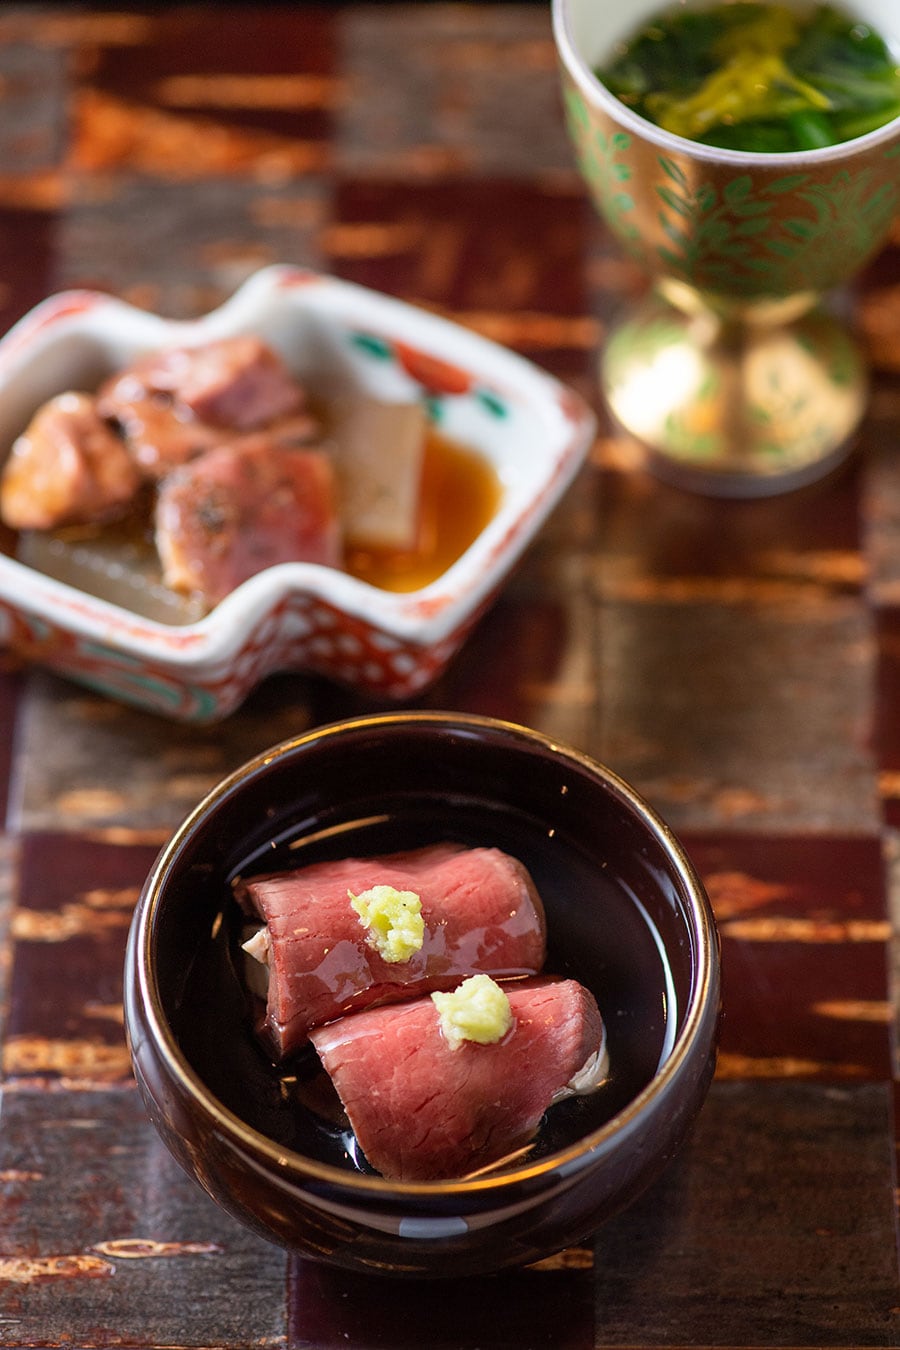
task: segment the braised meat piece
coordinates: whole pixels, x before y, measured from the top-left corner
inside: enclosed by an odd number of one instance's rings
[[[251,576],[275,564],[290,561],[310,561],[338,567],[341,553],[332,464],[323,450],[285,448],[264,432],[213,449],[171,471],[160,483],[155,516],[155,536],[165,584],[178,591],[200,595],[211,607]]]
[[[166,348],[140,359],[102,385],[98,398],[101,415],[118,423],[137,463],[149,478],[160,479],[173,468],[228,439],[301,412],[306,396],[277,353],[255,336],[237,336],[193,347]]]
[[[468,848],[449,842],[397,854],[315,863],[301,869],[254,878],[239,885],[235,895],[247,913],[263,920],[266,926],[249,946],[249,953],[262,963],[268,978],[263,1035],[278,1056],[286,1055],[305,1041],[310,1027],[369,1004],[451,986],[468,973],[483,972],[497,977],[536,974],[545,960],[545,923],[542,903],[527,869],[516,859],[495,848]],[[368,931],[350,897],[371,893],[375,887],[417,897],[422,921],[419,943],[411,943],[401,959],[374,940],[400,924],[384,905]]]
[[[140,486],[140,475],[119,438],[99,415],[93,399],[84,393],[67,392],[42,405],[23,434],[15,441],[0,478],[0,515],[7,526],[22,530],[47,530],[66,525],[104,522],[121,515],[129,508]]]
[[[246,335],[215,341],[201,347],[171,351],[168,364],[174,380],[173,389],[179,400],[201,421],[245,431],[261,427],[298,410],[304,402],[304,393],[276,352],[256,336]]]
[[[598,1088],[608,1072],[604,1028],[594,996],[576,981],[541,977],[505,985],[512,1026],[499,1040],[487,1044],[467,1039],[456,1045],[443,1034],[439,1010],[430,997],[364,1010],[312,1031],[311,1040],[335,1086],[359,1144],[370,1164],[387,1179],[411,1181],[457,1178],[499,1161],[531,1140],[546,1110],[561,1097]]]
[[[310,406],[304,382],[294,376],[279,351],[254,334],[238,335],[148,352],[106,379],[94,396],[66,393],[44,405],[13,449],[0,476],[0,520],[10,529],[41,533],[63,525],[99,524],[130,513],[131,539],[148,546],[147,516],[156,500],[155,545],[163,586],[198,607],[210,608],[250,576],[284,561],[309,561],[363,575],[358,559],[373,569],[373,584],[396,563],[402,576],[408,560],[431,549],[433,512],[420,510],[423,495],[434,496],[433,475],[426,480],[427,418],[424,405],[386,403],[367,396],[333,398],[325,409]],[[127,567],[102,547],[91,556],[97,575],[118,572]],[[68,549],[71,540],[50,542]]]
[[[102,389],[98,398],[98,406],[104,416],[118,425],[134,464],[146,479],[161,480],[168,472],[200,454],[222,443],[225,437],[221,428],[209,426],[199,421],[167,393],[147,389],[135,375],[126,374]]]
[[[322,424],[312,413],[300,411],[294,414],[286,416],[277,420],[265,428],[265,434],[277,448],[285,449],[304,447],[322,443]]]

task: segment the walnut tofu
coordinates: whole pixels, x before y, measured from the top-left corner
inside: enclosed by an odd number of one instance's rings
[[[354,547],[405,550],[413,550],[417,544],[421,522],[420,501],[427,426],[425,408],[419,403],[388,403],[366,396],[337,411],[333,432],[343,527],[347,544]]]

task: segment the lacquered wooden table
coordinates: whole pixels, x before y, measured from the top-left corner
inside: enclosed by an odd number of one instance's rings
[[[604,422],[589,464],[494,607],[423,705],[498,714],[550,732],[606,761],[644,793],[678,831],[704,876],[721,925],[726,995],[718,1075],[690,1143],[648,1195],[584,1246],[528,1270],[439,1287],[348,1276],[285,1254],[237,1227],[178,1171],[147,1122],[131,1078],[122,1027],[122,958],[131,909],[151,859],[181,817],[222,774],[274,741],[366,706],[349,693],[294,673],[271,678],[224,724],[197,730],[134,711],[5,656],[0,676],[2,1099],[0,1115],[0,1344],[14,1346],[356,1347],[360,1350],[585,1350],[607,1347],[900,1345],[895,1179],[897,1078],[892,920],[900,903],[900,231],[850,297],[877,376],[855,459],[829,482],[769,501],[721,503],[659,484]],[[167,314],[190,317],[216,305],[259,265],[280,260],[310,265],[417,302],[511,345],[595,399],[594,358],[611,315],[641,284],[588,206],[562,126],[548,10],[541,4],[112,8],[54,4],[0,8],[0,324],[4,328],[49,291],[92,285]]]

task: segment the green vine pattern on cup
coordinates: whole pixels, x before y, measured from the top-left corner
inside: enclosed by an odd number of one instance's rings
[[[900,173],[884,177],[871,162],[855,173],[840,167],[828,182],[808,171],[785,174],[756,187],[749,173],[738,174],[720,189],[705,181],[695,185],[676,159],[662,154],[657,158],[661,179],[653,188],[660,204],[657,222],[665,239],[654,248],[663,271],[700,290],[746,297],[781,296],[801,290],[823,290],[864,262],[882,241],[900,204]],[[608,223],[632,254],[644,261],[635,198],[628,189],[634,171],[626,160],[634,138],[622,130],[609,135],[595,127],[582,93],[570,87],[565,100],[567,118],[580,169]],[[900,144],[885,150],[885,159],[900,156]]]
[[[593,192],[600,207],[614,231],[629,245],[637,245],[640,237],[636,223],[629,219],[629,213],[635,209],[635,202],[627,187],[632,175],[631,166],[616,156],[630,149],[632,138],[627,132],[615,132],[609,136],[592,126],[589,110],[583,97],[574,89],[570,88],[565,92],[564,103],[571,138],[575,147],[580,171]]]
[[[833,276],[845,273],[849,258],[861,263],[881,241],[899,204],[896,182],[879,182],[872,167],[855,174],[840,168],[829,183],[820,182],[810,173],[793,173],[768,181],[755,191],[751,176],[745,173],[729,181],[719,193],[707,183],[693,190],[678,163],[661,155],[657,161],[667,181],[654,189],[667,210],[659,214],[668,243],[659,246],[657,253],[666,270],[701,289],[741,295],[786,295],[798,289],[815,291],[833,283]],[[790,195],[791,201],[787,212],[780,205]]]

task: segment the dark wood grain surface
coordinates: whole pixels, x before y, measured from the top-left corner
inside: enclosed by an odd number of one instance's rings
[[[238,1228],[178,1171],[146,1120],[131,1078],[122,1027],[122,955],[131,911],[150,860],[186,811],[225,772],[284,736],[367,706],[347,693],[297,674],[271,678],[224,724],[199,730],[172,725],[0,656],[0,1037],[0,1346],[304,1348],[319,1350],[590,1350],[594,1347],[884,1347],[900,1345],[896,1186],[897,980],[894,933],[900,890],[900,231],[848,299],[876,374],[871,406],[854,459],[833,480],[773,501],[716,503],[657,483],[604,421],[588,466],[451,668],[418,704],[498,714],[545,730],[603,759],[644,793],[678,831],[706,881],[722,931],[726,1004],[718,1075],[690,1143],[650,1193],[585,1246],[527,1270],[436,1288],[345,1275],[287,1255]],[[54,289],[92,285],[171,316],[190,317],[218,304],[253,270],[274,260],[306,264],[414,301],[510,345],[597,400],[593,362],[609,321],[642,285],[588,206],[562,127],[547,6],[530,4],[83,6],[0,6],[0,328]]]

